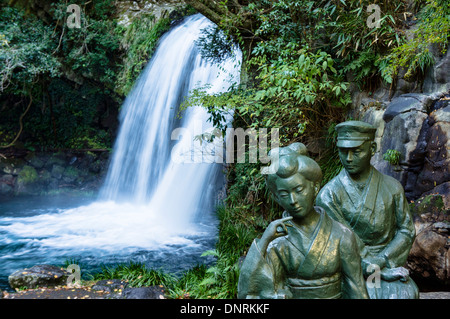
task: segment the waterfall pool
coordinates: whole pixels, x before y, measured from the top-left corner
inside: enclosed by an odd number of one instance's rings
[[[51,264],[64,267],[73,262],[79,263],[82,275],[99,271],[104,266],[111,266],[132,261],[144,264],[149,268],[160,269],[175,274],[199,264],[211,262],[211,257],[201,257],[202,252],[214,248],[217,234],[217,219],[212,215],[203,217],[201,222],[189,225],[177,225],[176,221],[168,221],[159,216],[165,216],[152,211],[151,207],[128,204],[117,204],[113,202],[100,202],[95,199],[69,196],[54,196],[50,197],[22,197],[0,202],[0,290],[10,290],[8,283],[8,276],[17,270],[40,264]]]

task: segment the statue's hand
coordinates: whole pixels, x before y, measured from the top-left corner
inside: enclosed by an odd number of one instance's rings
[[[285,222],[291,220],[293,216],[289,216],[284,218],[275,220],[270,223],[264,232],[260,240],[260,249],[265,252],[269,243],[275,239],[279,237],[287,235],[287,231]]]
[[[386,281],[392,281],[399,280],[404,282],[408,280],[409,278],[409,272],[406,268],[402,267],[399,267],[395,268],[383,268],[381,271],[381,279],[382,279]]]
[[[385,267],[386,266],[386,262],[384,258],[383,257],[375,256],[369,256],[363,259],[363,263],[367,265],[373,264],[378,266],[381,269]]]

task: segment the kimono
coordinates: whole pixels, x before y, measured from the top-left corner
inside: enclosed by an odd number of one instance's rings
[[[361,254],[363,271],[370,265],[364,261],[366,257],[377,256],[384,259],[388,268],[395,268],[404,266],[415,237],[415,230],[414,226],[402,185],[394,178],[380,173],[375,168],[371,167],[371,172],[367,184],[360,188],[353,182],[344,169],[333,179],[322,188],[316,199],[316,205],[323,207],[329,216],[353,230],[356,235]],[[418,298],[418,288],[410,277],[407,283],[399,280],[387,283],[381,280],[381,287],[368,287],[368,292],[372,299],[386,299],[390,298],[413,299]]]
[[[258,239],[254,240],[242,265],[238,285],[238,298],[291,299],[332,299],[345,298],[366,299],[368,296],[362,273],[358,248],[355,237],[352,231],[332,219],[319,207],[314,207],[320,215],[320,219],[310,239],[294,224],[287,228],[287,235],[277,238],[270,243],[265,254],[262,253],[258,244]],[[285,211],[284,217],[288,216]]]

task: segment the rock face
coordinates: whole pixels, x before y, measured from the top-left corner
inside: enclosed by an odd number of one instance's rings
[[[435,192],[449,196],[448,184],[450,177],[449,169],[450,163],[450,104],[450,94],[430,94],[408,93],[397,97],[384,104],[384,108],[369,106],[363,107],[359,115],[364,120],[377,126],[376,141],[378,145],[378,150],[372,160],[372,164],[381,172],[399,180],[403,186],[408,200],[415,200],[424,194]],[[382,158],[390,150],[394,150],[400,153],[400,161],[398,165],[393,165]]]
[[[435,58],[436,62],[433,67],[428,69],[423,85],[423,92],[445,92],[450,90],[450,50],[447,49],[445,55],[442,55],[437,47],[432,46],[431,51]]]
[[[8,279],[10,287],[14,289],[27,287],[26,288],[30,289],[38,287],[52,287],[60,285],[65,285],[70,273],[55,266],[49,265],[37,265],[27,269],[19,270],[10,275]]]
[[[416,231],[416,238],[414,242],[407,261],[407,266],[415,277],[424,282],[450,287],[450,211],[449,207],[445,205],[443,196],[439,195],[428,195],[421,198],[411,205],[411,209],[414,219]]]
[[[156,1],[146,0],[141,1],[118,1],[116,5],[119,16],[119,23],[123,25],[127,25],[134,19],[139,18],[139,15],[145,13],[149,13],[155,16],[156,19],[160,19],[160,18],[170,14],[175,11],[180,9],[185,5],[184,1],[176,0]]]

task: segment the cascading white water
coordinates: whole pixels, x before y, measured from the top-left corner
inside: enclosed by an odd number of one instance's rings
[[[211,201],[221,169],[221,165],[208,163],[177,163],[171,155],[174,144],[171,133],[179,126],[184,127],[190,134],[182,137],[180,143],[189,144],[197,151],[201,146],[193,141],[194,136],[211,127],[207,120],[209,116],[204,108],[198,107],[186,109],[180,121],[177,117],[180,104],[189,91],[196,87],[208,84],[211,93],[224,91],[239,78],[236,68],[236,61],[230,59],[219,65],[213,65],[203,60],[195,44],[203,29],[211,25],[210,21],[199,14],[189,18],[181,25],[175,28],[163,38],[150,63],[140,77],[133,90],[124,103],[120,117],[121,125],[109,171],[101,195],[101,199],[140,204],[147,204],[168,218],[175,219],[181,222],[187,222],[198,213],[201,207],[209,211],[212,206],[201,205]]]
[[[212,24],[209,20],[199,14],[187,18],[163,37],[151,61],[144,70],[121,109],[120,128],[106,180],[98,200],[90,204],[69,209],[29,210],[25,217],[9,213],[7,217],[0,217],[0,274],[9,273],[19,267],[18,261],[22,260],[22,265],[40,263],[64,262],[64,258],[73,258],[99,264],[101,260],[115,262],[132,259],[143,262],[150,259],[165,258],[172,264],[182,256],[187,256],[186,248],[199,255],[203,250],[210,249],[211,240],[215,235],[215,226],[209,224],[215,219],[210,217],[222,176],[222,164],[204,162],[193,150],[205,146],[193,142],[194,137],[211,127],[206,110],[200,107],[187,108],[178,118],[179,105],[189,91],[198,86],[209,84],[211,93],[224,91],[239,80],[240,52],[236,51],[235,57],[215,66],[202,59],[195,43],[204,28]],[[179,163],[173,151],[178,149],[187,150],[196,158],[191,162]],[[179,141],[172,133],[182,126],[186,132]]]

